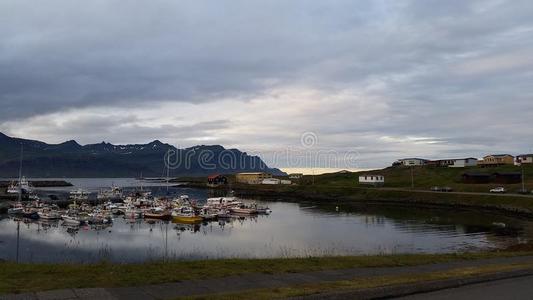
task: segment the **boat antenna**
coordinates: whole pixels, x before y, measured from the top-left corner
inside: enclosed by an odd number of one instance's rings
[[[20,203],[22,196],[22,188],[21,184],[22,176],[22,171],[23,153],[23,144],[21,143],[20,157],[19,170],[19,179],[18,189],[19,191],[18,196],[18,200]]]

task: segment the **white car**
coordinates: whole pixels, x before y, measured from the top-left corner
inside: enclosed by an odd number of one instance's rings
[[[498,187],[496,188],[490,189],[490,193],[505,193],[506,191],[507,190],[503,187]]]

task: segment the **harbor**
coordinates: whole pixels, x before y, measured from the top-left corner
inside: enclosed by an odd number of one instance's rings
[[[35,194],[44,199],[48,195],[56,195],[58,206],[49,197],[38,206],[36,200],[22,202],[29,215],[12,212],[0,215],[0,260],[25,262],[88,263],[106,261],[122,263],[155,261],[211,259],[222,258],[274,258],[347,255],[412,253],[448,253],[497,249],[529,240],[533,226],[529,221],[469,212],[420,211],[394,207],[339,207],[310,202],[293,203],[289,199],[273,201],[235,197],[219,190],[215,196],[210,190],[167,185],[163,183],[148,183],[135,179],[68,179],[72,187],[34,189]]]

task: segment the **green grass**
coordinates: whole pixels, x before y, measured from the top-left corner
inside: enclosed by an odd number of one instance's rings
[[[294,272],[301,272],[359,267],[376,267],[407,266],[465,260],[533,254],[529,248],[520,249],[516,252],[497,252],[454,254],[389,255],[375,256],[331,257],[313,258],[273,259],[236,259],[193,261],[184,261],[136,264],[112,264],[108,263],[94,264],[18,264],[6,262],[0,263],[0,293],[17,293],[69,288],[110,287],[143,285],[197,279],[214,278],[252,273],[265,273],[272,274]]]
[[[473,167],[465,168],[456,168],[434,167],[425,166],[413,168],[415,189],[429,189],[433,186],[448,186],[453,188],[457,191],[474,192],[488,192],[490,188],[503,185],[501,184],[464,184],[461,180],[461,175],[466,172],[490,174],[496,172],[503,172],[503,173],[516,172],[521,173],[521,167],[509,165],[490,168]],[[314,176],[314,185],[324,185],[341,187],[358,186],[358,176],[362,174],[376,174],[385,175],[386,187],[411,188],[411,169],[407,167],[391,167],[380,170],[376,170],[364,172],[348,173],[344,174],[340,173],[333,173]],[[529,165],[524,165],[524,171],[527,189],[533,189],[533,166]],[[305,176],[301,181],[301,185],[311,185],[313,178],[312,176]],[[516,184],[504,185],[511,191],[515,191],[521,188],[521,184]]]
[[[241,196],[261,196],[277,198],[281,197],[298,201],[312,201],[324,203],[348,204],[352,202],[377,202],[385,204],[406,205],[412,205],[416,204],[458,208],[467,207],[471,208],[497,210],[507,213],[533,216],[533,194],[528,197],[511,193],[520,189],[522,184],[466,184],[461,182],[461,175],[465,172],[485,173],[502,172],[521,172],[521,167],[509,165],[492,168],[455,168],[419,167],[413,168],[415,183],[415,188],[411,190],[411,169],[404,167],[392,167],[380,170],[354,173],[333,173],[314,176],[305,176],[300,180],[298,185],[285,186],[265,185],[253,185],[233,184],[232,188]],[[357,177],[362,174],[380,174],[385,176],[385,186],[381,188],[370,187],[365,185],[359,185]],[[482,192],[487,194],[471,194],[433,193],[429,192],[432,186],[448,186],[453,188],[455,192]],[[533,189],[533,166],[525,166],[524,171],[526,182],[526,188]],[[511,192],[503,196],[487,193],[492,188],[497,186],[504,186]]]

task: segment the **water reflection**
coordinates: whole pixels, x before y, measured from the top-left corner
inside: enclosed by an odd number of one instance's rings
[[[91,262],[105,260],[117,262],[138,262],[156,260],[249,257],[286,257],[332,255],[397,253],[446,252],[486,249],[527,241],[532,235],[531,222],[502,217],[466,212],[449,212],[438,210],[420,210],[396,207],[390,208],[365,206],[361,207],[341,207],[337,210],[335,206],[281,202],[270,202],[266,204],[274,211],[270,216],[238,217],[199,224],[179,224],[158,220],[134,220],[117,217],[110,224],[75,227],[66,227],[59,221],[38,221],[0,217],[0,258],[14,261],[18,259],[24,262]]]

